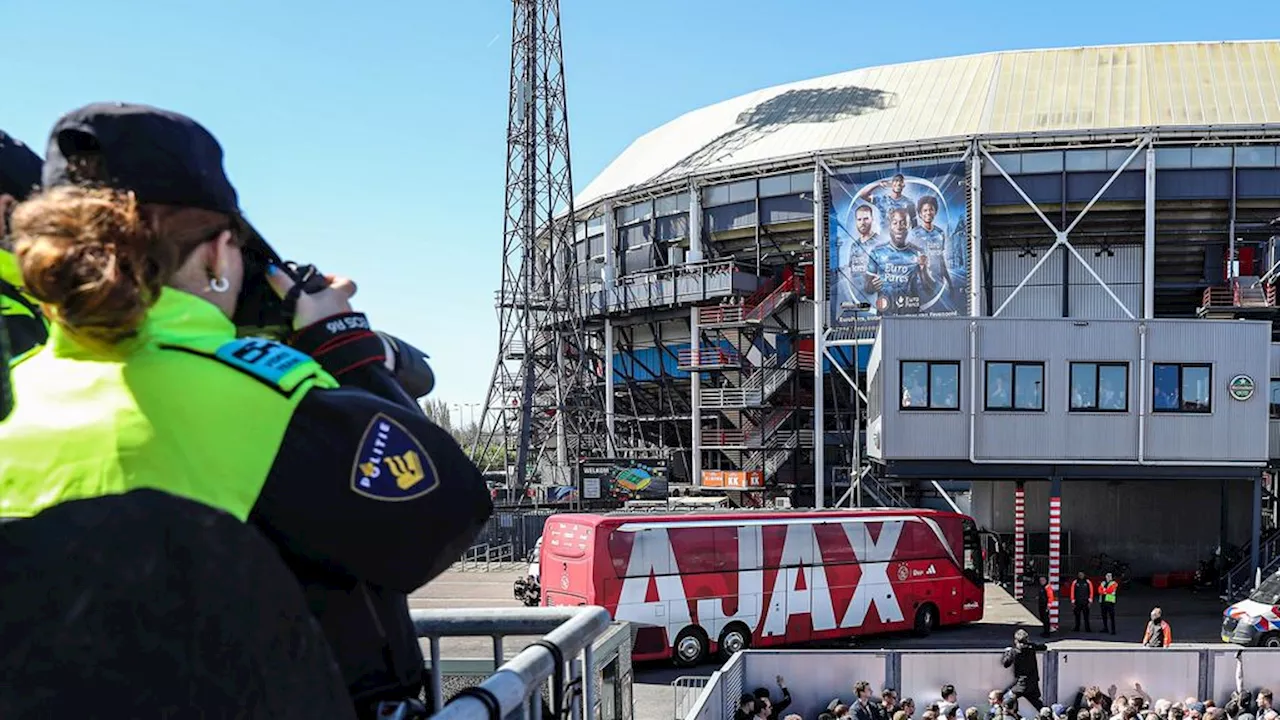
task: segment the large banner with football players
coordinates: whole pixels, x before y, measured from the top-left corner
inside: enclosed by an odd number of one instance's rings
[[[968,315],[969,253],[965,178],[967,169],[961,161],[898,172],[851,172],[830,177],[830,212],[829,289],[832,326],[844,326],[881,315]]]

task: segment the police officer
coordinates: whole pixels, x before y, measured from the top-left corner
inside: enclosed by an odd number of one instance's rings
[[[29,147],[0,130],[0,314],[4,319],[4,327],[8,334],[9,349],[15,356],[23,354],[44,343],[47,338],[47,325],[34,300],[21,291],[22,282],[8,237],[7,225],[13,206],[28,197],[39,184],[42,161]]]
[[[348,302],[355,285],[337,277],[321,292],[301,292],[288,271],[273,265],[266,279],[245,272],[257,259],[276,256],[239,213],[237,197],[221,166],[222,150],[211,134],[188,117],[144,106],[114,103],[85,106],[64,116],[53,129],[44,170],[45,193],[21,205],[14,214],[15,247],[28,291],[44,305],[55,326],[48,346],[14,367],[18,407],[0,430],[0,514],[29,518],[60,504],[155,490],[222,510],[259,529],[273,542],[300,581],[334,651],[361,716],[373,717],[378,701],[418,695],[422,685],[422,658],[408,613],[406,596],[449,566],[488,518],[493,505],[478,471],[448,434],[427,420],[407,394],[387,391],[384,344]],[[231,319],[261,281],[295,308],[290,344],[237,336]]]

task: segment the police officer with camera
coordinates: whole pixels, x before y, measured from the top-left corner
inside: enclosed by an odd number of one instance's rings
[[[140,499],[155,492],[222,511],[270,538],[298,580],[327,638],[360,717],[374,717],[380,704],[417,698],[423,686],[423,660],[407,609],[407,595],[441,572],[468,546],[493,509],[480,473],[448,434],[430,422],[387,368],[390,344],[348,305],[356,287],[350,281],[284,263],[242,216],[235,191],[223,173],[221,147],[209,132],[188,117],[146,106],[115,103],[85,106],[61,118],[51,135],[43,177],[45,190],[13,212],[13,236],[25,288],[47,311],[53,325],[49,346],[17,363],[12,377],[19,399],[12,417],[0,427],[0,516],[29,519],[63,505]],[[272,327],[283,323],[293,331],[286,343],[237,335],[237,327]]]

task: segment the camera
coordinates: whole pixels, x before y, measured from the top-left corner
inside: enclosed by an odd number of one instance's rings
[[[245,278],[233,320],[241,336],[266,337],[284,342],[293,331],[292,323],[298,295],[318,293],[328,287],[328,280],[314,266],[282,261],[266,242],[249,244],[244,252]],[[386,353],[386,366],[404,391],[416,400],[428,395],[434,387],[435,379],[426,354],[401,339],[381,331],[375,331],[383,343]],[[267,267],[273,264],[293,280],[295,288],[282,300],[267,282]]]

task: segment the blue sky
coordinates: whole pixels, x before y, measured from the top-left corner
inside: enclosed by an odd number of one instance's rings
[[[428,353],[439,378],[436,395],[452,403],[480,403],[487,387],[498,337],[492,296],[499,279],[511,4],[506,0],[376,0],[361,3],[308,0],[153,1],[3,0],[0,10],[5,32],[0,47],[4,100],[0,126],[39,149],[60,113],[91,101],[118,100],[149,103],[191,114],[219,136],[245,211],[283,255],[354,277],[361,287],[355,303],[379,327],[400,335]],[[689,110],[762,87],[872,65],[993,50],[1132,42],[1252,39],[1276,22],[1275,2],[1236,2],[1227,13],[1181,0],[1162,2],[1157,13],[1147,4],[1085,0],[1069,5],[1004,2],[858,4],[828,0],[561,0],[575,184],[580,189],[639,135]]]

